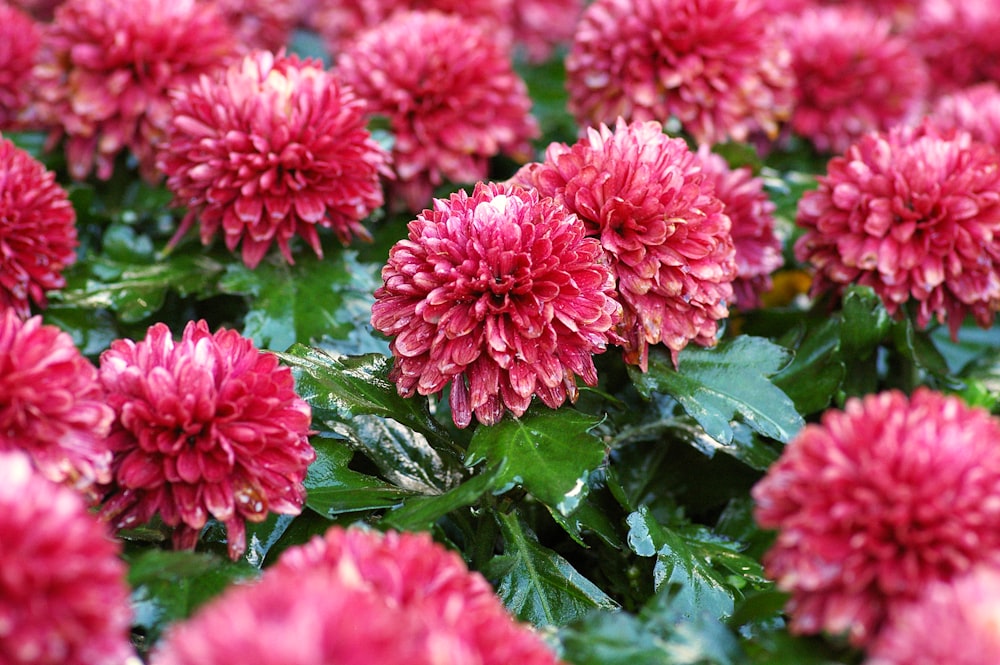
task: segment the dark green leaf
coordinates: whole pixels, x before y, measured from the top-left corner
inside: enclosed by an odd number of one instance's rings
[[[292,267],[278,259],[263,262],[252,270],[241,263],[230,264],[219,284],[224,293],[251,296],[250,310],[246,314],[243,334],[252,339],[258,347],[283,351],[296,342],[309,342],[325,336],[353,341],[353,353],[382,352],[388,349],[385,341],[374,337],[369,322],[374,290],[382,283],[379,277],[380,265],[358,263],[355,251],[332,248],[323,260],[308,253],[300,253]]]
[[[386,515],[380,523],[385,526],[406,531],[429,530],[437,519],[454,510],[471,505],[479,500],[481,496],[497,486],[497,469],[491,469],[482,471],[463,483],[439,496],[422,496],[409,499],[402,506]]]
[[[826,408],[837,393],[845,374],[845,367],[838,355],[840,348],[840,319],[830,318],[807,330],[803,338],[795,349],[795,357],[791,363],[772,377],[773,382],[793,400],[799,413],[804,414],[816,413]]]
[[[617,609],[617,604],[562,557],[537,542],[533,535],[522,526],[516,514],[498,514],[504,542],[504,554],[491,560],[482,573],[494,583],[497,594],[509,609],[520,619],[539,627],[564,625],[583,616],[594,609]]]
[[[108,311],[103,309],[92,310],[53,304],[43,312],[45,322],[58,327],[70,335],[75,345],[86,356],[95,358],[110,346],[111,342],[120,337],[114,318]]]
[[[936,378],[943,387],[954,388],[962,388],[962,382],[950,374],[947,362],[936,346],[928,332],[917,330],[910,318],[906,317],[893,326],[893,337],[896,350],[912,363],[916,369],[926,372]]]
[[[845,360],[865,360],[871,356],[890,331],[892,321],[880,298],[869,286],[853,286],[848,289],[843,298],[842,308],[841,347]]]
[[[497,476],[498,487],[507,484],[520,484],[541,502],[565,515],[572,513],[589,490],[587,476],[604,462],[605,444],[591,432],[601,419],[567,408],[557,410],[544,409],[530,412],[520,419],[507,419],[491,427],[479,427],[474,434],[467,453],[466,464],[472,466],[484,460],[501,468]]]
[[[792,357],[791,351],[762,338],[741,336],[720,343],[713,350],[689,346],[679,354],[679,367],[674,371],[669,354],[659,349],[650,352],[649,371],[644,373],[630,366],[630,373],[637,388],[646,395],[658,390],[672,397],[704,428],[708,435],[724,444],[729,444],[734,437],[730,421],[737,417],[757,432],[785,443],[802,427],[803,421],[791,399],[768,379],[788,364]]]
[[[352,470],[347,467],[355,453],[341,441],[318,438],[314,438],[312,442],[318,456],[309,469],[304,484],[308,492],[306,505],[316,512],[329,518],[342,513],[390,508],[399,505],[405,497],[413,496],[415,492],[392,485],[378,478]]]
[[[563,652],[563,660],[574,665],[671,665],[675,663],[662,640],[646,628],[636,616],[622,612],[593,612],[582,619],[559,631]]]
[[[706,609],[692,614],[688,603],[689,593],[684,584],[673,583],[659,591],[640,613],[640,619],[644,621],[647,630],[661,637],[674,665],[736,665],[747,661],[735,637],[720,620]]]

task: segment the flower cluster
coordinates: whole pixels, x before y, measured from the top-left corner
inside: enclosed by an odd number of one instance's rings
[[[978,563],[1000,564],[1000,422],[983,410],[969,407],[959,399],[920,388],[911,397],[892,391],[848,400],[843,411],[825,411],[820,424],[807,425],[753,490],[758,523],[778,531],[777,540],[765,558],[766,569],[782,589],[792,593],[787,607],[795,632],[845,634],[857,645],[871,645],[895,611],[916,599],[931,583],[951,581]]]
[[[24,450],[43,476],[54,482],[65,483],[87,494],[95,491],[95,485],[110,481],[111,453],[105,440],[115,413],[105,404],[96,368],[80,354],[69,335],[54,326],[43,325],[39,316],[22,321],[12,309],[0,310],[0,450]]]
[[[136,0],[126,3],[97,0],[68,0],[56,9],[54,20],[46,32],[35,77],[44,122],[55,127],[53,137],[64,136],[69,172],[74,179],[85,179],[96,168],[97,178],[110,179],[117,155],[128,150],[138,161],[142,175],[153,182],[159,178],[155,165],[155,150],[172,114],[168,96],[169,89],[189,84],[227,61],[236,53],[236,39],[214,4],[195,0]]]
[[[301,665],[324,663],[406,665],[432,665],[443,662],[474,663],[485,665],[558,665],[555,657],[531,630],[514,622],[483,577],[468,570],[459,556],[435,544],[426,534],[378,533],[335,527],[304,545],[287,551],[256,585],[232,589],[184,623],[175,625],[153,657],[153,665],[219,665],[230,662],[233,653],[256,653],[261,662]]]
[[[256,267],[275,242],[288,263],[293,261],[289,240],[298,233],[319,257],[323,253],[317,227],[331,228],[345,245],[354,236],[371,238],[359,221],[384,203],[379,176],[387,171],[387,154],[367,133],[364,104],[319,62],[258,51],[230,67],[216,79],[205,78],[174,93],[172,116],[158,162],[178,203],[189,209],[176,238],[200,218],[202,243],[208,244],[221,229],[227,247],[232,251],[242,242],[242,258],[249,267]]]
[[[488,177],[488,159],[503,153],[522,161],[531,155],[530,141],[539,134],[537,123],[530,113],[531,103],[524,81],[513,71],[509,50],[477,26],[456,16],[433,12],[400,12],[358,36],[338,57],[337,68],[344,79],[369,105],[369,112],[387,116],[394,138],[392,157],[396,178],[389,189],[395,206],[415,212],[430,204],[434,189],[448,181],[459,184],[474,183]]]
[[[845,156],[835,157],[828,164],[826,176],[820,177],[818,190],[806,193],[799,201],[796,222],[806,230],[794,246],[797,259],[810,262],[816,270],[814,294],[852,283],[872,286],[893,315],[907,302],[915,301],[917,326],[926,327],[934,317],[948,324],[954,336],[966,315],[971,313],[981,326],[988,327],[1000,306],[1000,249],[994,240],[1000,232],[1000,155],[990,146],[972,140],[967,134],[943,132],[926,123],[916,127],[897,127],[888,132],[869,134],[850,147]]]
[[[733,297],[732,283],[737,274],[731,224],[714,192],[713,179],[705,173],[697,155],[690,151],[683,140],[666,137],[660,124],[653,121],[628,124],[620,119],[614,130],[604,125],[591,130],[573,146],[557,143],[548,146],[544,162],[525,165],[513,179],[536,188],[543,196],[552,197],[582,219],[589,235],[598,238],[617,281],[617,297],[625,311],[619,328],[627,362],[647,368],[649,345],[663,343],[670,349],[676,364],[678,353],[691,341],[707,346],[714,345],[718,321],[728,316],[728,301]]]
[[[576,375],[592,386],[598,379],[591,355],[602,352],[621,313],[613,295],[613,277],[601,259],[600,244],[585,237],[584,223],[553,201],[517,185],[479,184],[471,196],[460,190],[448,200],[438,200],[409,224],[409,236],[392,247],[372,311],[372,326],[393,338],[390,348],[395,358],[391,376],[402,396],[439,394],[449,383],[453,421],[462,428],[470,424],[473,412],[479,422],[489,425],[499,421],[506,410],[522,416],[535,394],[551,409],[577,397]]]
[[[166,324],[152,325],[144,341],[117,340],[101,355],[100,376],[109,403],[118,415],[108,440],[114,455],[114,477],[101,513],[120,528],[146,523],[157,512],[165,524],[174,528],[174,544],[180,548],[193,548],[209,516],[226,525],[230,557],[236,559],[245,551],[245,522],[261,522],[269,513],[298,514],[306,498],[302,482],[315,453],[308,442],[310,407],[295,393],[291,371],[279,366],[275,355],[258,351],[250,340],[229,329],[210,333],[205,321],[188,323],[180,340],[175,342]]]
[[[46,292],[66,286],[61,270],[76,261],[77,233],[75,225],[76,216],[65,191],[55,181],[55,174],[7,139],[0,137],[0,253],[0,309],[13,309],[22,317],[29,316],[31,303],[44,308],[47,304]]]
[[[42,665],[123,665],[133,652],[128,639],[130,623],[129,592],[125,582],[125,564],[119,559],[120,546],[89,512],[78,494],[34,474],[28,459],[20,453],[0,452],[0,621],[0,662],[7,664]]]
[[[794,81],[789,50],[781,43],[773,19],[758,0],[596,0],[588,6],[578,24],[566,63],[569,108],[581,126],[613,122],[620,116],[634,121],[674,119],[699,142],[714,143],[730,139],[741,141],[760,131],[776,136],[779,124],[792,110]]]
[[[904,34],[928,64],[933,92],[938,95],[983,82],[1000,80],[1000,42],[995,38],[1000,27],[1000,0],[979,0],[972,2],[957,0],[921,0]]]

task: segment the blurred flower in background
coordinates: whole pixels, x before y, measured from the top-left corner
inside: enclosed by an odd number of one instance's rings
[[[30,80],[41,40],[41,29],[30,16],[13,6],[0,2],[0,130],[9,130],[19,128],[18,118],[26,109],[30,100]]]

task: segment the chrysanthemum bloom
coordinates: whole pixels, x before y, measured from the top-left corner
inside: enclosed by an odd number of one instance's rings
[[[934,94],[939,95],[986,81],[1000,81],[1000,42],[996,37],[1000,28],[1000,0],[922,0],[905,35],[928,64]]]
[[[911,122],[922,112],[928,85],[928,74],[925,64],[905,39],[892,33],[891,19],[887,16],[879,16],[859,6],[832,6],[814,8],[782,20],[785,41],[792,53],[792,63],[796,78],[796,102],[789,126],[794,133],[811,141],[820,151],[842,153],[863,134],[875,130],[885,131],[896,125]]]
[[[968,132],[974,140],[983,141],[1000,150],[1000,88],[996,82],[986,82],[940,97],[935,103],[929,116],[931,121],[935,126],[945,130],[962,130]]]
[[[204,321],[189,322],[177,343],[163,323],[151,326],[144,341],[117,340],[101,356],[100,377],[117,417],[108,441],[114,453],[114,479],[101,513],[121,529],[148,521],[157,511],[165,524],[174,527],[174,544],[180,548],[193,548],[207,519],[212,516],[227,528],[230,556],[235,560],[245,551],[245,521],[260,522],[270,513],[299,514],[306,496],[302,482],[315,453],[308,441],[311,408],[295,393],[291,371],[278,365],[277,356],[257,350],[251,341],[231,330],[221,329],[212,335]]]
[[[520,186],[479,183],[471,196],[460,190],[448,200],[438,200],[409,224],[408,238],[396,243],[382,272],[384,284],[375,293],[371,325],[390,337],[394,364],[390,376],[403,396],[436,394],[451,383],[450,402],[454,422],[461,428],[470,424],[473,412],[480,423],[491,425],[502,419],[505,409],[521,417],[536,394],[551,409],[577,397],[576,375],[592,387],[598,379],[591,355],[602,352],[621,313],[614,299],[613,279],[596,240],[585,238],[583,223],[556,203]]]
[[[853,283],[869,285],[879,294],[890,314],[896,314],[906,301],[917,301],[917,325],[923,328],[933,319],[947,321],[953,337],[969,312],[982,327],[989,327],[1000,304],[1000,247],[995,240],[1000,234],[1000,155],[988,145],[974,141],[966,134],[945,135],[926,123],[918,127],[898,127],[886,133],[865,135],[842,156],[831,160],[817,190],[805,193],[798,203],[797,223],[806,230],[795,245],[796,258],[816,268],[813,295]]]
[[[169,89],[187,85],[226,62],[236,51],[236,41],[214,4],[195,0],[133,0],[129,2],[107,2],[103,0],[69,0],[57,8],[53,22],[44,36],[39,65],[34,70],[46,119],[57,128],[52,138],[65,136],[67,161],[72,178],[85,179],[95,167],[98,178],[110,179],[116,156],[128,150],[138,159],[141,172],[149,180],[159,179],[155,167],[155,148],[172,116],[168,94]]]
[[[242,242],[242,258],[249,267],[256,267],[272,245],[276,243],[287,262],[293,262],[289,241],[297,233],[322,257],[318,227],[331,228],[345,245],[354,236],[371,239],[359,221],[383,204],[379,173],[388,173],[387,155],[365,128],[364,104],[317,60],[278,56],[264,50],[248,55],[215,80],[207,78],[174,93],[173,114],[158,163],[178,204],[189,207],[175,240],[200,218],[202,243],[208,244],[220,229],[230,251]]]
[[[55,9],[64,0],[8,0],[8,3],[19,8],[23,11],[29,14],[37,20],[47,21],[51,20]]]
[[[110,480],[111,453],[105,440],[114,417],[113,411],[106,405],[95,367],[78,351],[69,335],[53,326],[43,325],[40,316],[22,321],[11,307],[0,311],[0,450],[20,449],[26,451],[42,474],[51,481],[65,483],[85,492]]]
[[[556,658],[530,628],[514,622],[480,574],[469,571],[460,557],[434,543],[426,534],[379,533],[335,527],[305,545],[288,550],[256,585],[232,588],[206,606],[189,621],[174,625],[153,655],[152,665],[219,665],[232,662],[232,654],[254,654],[253,662],[281,665],[311,665],[317,663],[401,665],[432,665],[443,663],[490,665],[557,665]]]
[[[780,121],[788,117],[792,107],[794,79],[790,67],[790,53],[777,37],[776,24],[758,0],[596,0],[582,13],[566,63],[570,109],[582,126],[613,122],[620,116],[633,121],[674,119],[700,143],[716,143],[730,139],[741,141],[760,129],[774,137]]]
[[[29,82],[41,39],[40,30],[32,18],[15,7],[0,2],[0,130],[16,127],[19,114],[29,102]]]
[[[979,566],[969,573],[947,583],[939,582],[932,584],[918,600],[897,610],[870,651],[866,665],[994,665],[1000,661],[1000,570],[990,566]]]
[[[514,181],[536,187],[543,196],[553,197],[585,222],[588,235],[598,238],[617,280],[617,297],[625,309],[620,328],[626,361],[647,369],[649,345],[663,343],[669,348],[676,364],[678,354],[691,340],[703,346],[714,346],[718,321],[728,316],[728,303],[732,298],[737,269],[730,219],[724,212],[723,202],[714,194],[714,179],[705,173],[701,164],[682,139],[667,137],[657,121],[626,123],[620,118],[614,131],[606,126],[589,130],[573,147],[553,142],[546,151],[545,162],[527,165],[514,176]]]
[[[531,62],[541,62],[549,58],[556,46],[570,44],[578,21],[584,8],[584,0],[517,0],[512,2],[513,18],[513,34],[515,42],[525,53]]]
[[[131,617],[125,567],[119,557],[120,545],[109,536],[104,525],[90,514],[80,496],[35,474],[27,458],[20,453],[0,452],[0,632],[0,663],[31,665],[123,665],[133,653],[129,640]]]
[[[743,310],[760,306],[760,295],[772,289],[771,274],[783,265],[782,242],[775,233],[775,221],[773,215],[776,206],[767,196],[762,179],[754,176],[749,167],[731,169],[724,158],[711,152],[707,145],[702,145],[697,154],[702,168],[706,175],[714,184],[715,195],[723,202],[725,214],[731,219],[731,233],[735,249],[737,276],[733,283],[733,304]]]
[[[76,217],[66,193],[55,181],[54,173],[47,171],[42,164],[8,140],[0,137],[0,309],[12,308],[22,317],[29,316],[31,303],[43,308],[47,305],[46,292],[66,286],[61,270],[76,261],[77,234],[75,225]]]
[[[263,49],[277,52],[288,45],[295,24],[298,17],[298,8],[296,0],[202,0],[215,3],[219,11],[232,28],[238,42],[242,48],[248,51]]]
[[[968,407],[957,397],[942,395],[921,387],[909,398],[896,390],[848,400],[843,411],[827,410],[820,424],[807,424],[752,492],[760,525],[778,531],[775,543],[764,559],[766,570],[791,597],[787,607],[795,633],[847,633],[854,645],[870,645],[896,608],[917,598],[933,582],[951,580],[979,563],[1000,563],[1000,422],[981,409]]]
[[[530,110],[531,104],[524,81],[512,70],[509,51],[476,26],[460,17],[433,12],[402,12],[360,35],[338,58],[338,68],[343,77],[369,104],[370,112],[388,117],[395,140],[392,156],[396,178],[391,187],[393,202],[416,212],[430,203],[434,188],[446,182],[473,183],[488,177],[488,159],[502,153],[522,161],[531,155],[530,140],[540,133]]]

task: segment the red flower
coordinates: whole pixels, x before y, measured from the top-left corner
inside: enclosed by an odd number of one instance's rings
[[[885,131],[896,125],[913,121],[922,111],[928,85],[928,73],[925,65],[906,39],[892,33],[892,23],[889,17],[877,15],[859,6],[833,6],[811,9],[790,17],[783,22],[785,40],[792,53],[792,62],[797,82],[795,107],[790,124],[793,132],[809,140],[821,151],[843,153],[856,140],[871,130]]]
[[[335,527],[305,545],[287,550],[275,565],[268,569],[258,584],[229,590],[188,621],[174,626],[154,655],[152,665],[218,665],[231,662],[233,653],[256,653],[260,661],[278,665],[308,665],[316,663],[402,665],[433,665],[439,663],[475,663],[479,665],[558,665],[555,657],[529,628],[514,622],[483,577],[468,570],[459,556],[434,543],[426,534],[379,533]]]
[[[388,116],[394,136],[393,161],[397,179],[392,188],[395,200],[414,212],[429,204],[434,188],[446,182],[471,183],[487,178],[488,159],[502,153],[523,160],[531,155],[530,140],[540,133],[535,119],[529,114],[531,103],[525,84],[512,69],[509,52],[484,31],[459,17],[432,12],[401,12],[361,35],[340,54],[337,66],[344,79],[369,103],[370,112]]]
[[[554,143],[547,148],[545,162],[525,166],[513,180],[536,187],[543,196],[553,197],[582,219],[589,235],[598,238],[616,277],[618,298],[625,310],[620,328],[627,362],[647,368],[649,344],[665,343],[676,361],[679,352],[691,341],[707,346],[714,345],[718,321],[726,317],[736,271],[730,219],[724,214],[722,202],[714,195],[713,178],[706,175],[696,155],[689,150],[683,140],[666,137],[660,124],[652,121],[627,124],[620,119],[614,131],[605,126],[588,130],[586,136],[572,146]]]
[[[106,534],[105,527],[91,515],[78,494],[35,475],[27,458],[19,453],[0,453],[0,574],[0,662],[7,664],[54,665],[122,665],[133,653],[128,639],[131,616],[125,566],[119,558],[120,546]]]
[[[29,103],[29,83],[41,38],[39,29],[32,18],[15,7],[7,4],[0,4],[0,130],[14,128],[21,112]]]
[[[293,28],[298,18],[298,0],[209,0],[215,4],[224,18],[230,25],[241,46],[248,51],[259,49],[269,50],[277,52],[287,46],[291,38]]]
[[[702,145],[697,154],[706,177],[714,183],[715,195],[723,202],[725,214],[731,219],[731,233],[735,249],[737,277],[733,282],[733,304],[742,309],[749,309],[760,306],[760,295],[771,290],[772,286],[771,274],[783,265],[782,240],[775,235],[774,204],[767,196],[762,178],[754,177],[749,167],[731,169],[722,157],[711,152],[707,145]]]
[[[230,557],[237,559],[245,549],[245,521],[260,522],[270,513],[299,514],[306,495],[302,482],[315,454],[307,439],[311,408],[295,394],[291,371],[278,365],[276,356],[258,351],[250,340],[229,329],[210,334],[206,322],[189,322],[179,343],[174,341],[164,323],[153,325],[144,341],[117,340],[101,355],[100,376],[117,416],[109,441],[114,454],[114,480],[101,513],[121,528],[144,523],[158,512],[164,523],[175,528],[174,543],[179,548],[192,548],[209,516],[227,526]]]
[[[996,38],[1000,25],[1000,0],[921,0],[912,21],[904,33],[929,66],[933,92],[942,94],[983,82],[1000,80],[1000,43]]]
[[[296,233],[304,238],[317,255],[323,256],[317,227],[331,228],[345,245],[353,235],[371,239],[359,222],[384,203],[378,175],[386,169],[387,155],[365,129],[364,105],[317,61],[276,56],[262,51],[247,56],[214,81],[206,78],[175,93],[172,118],[159,162],[177,202],[190,209],[175,237],[177,239],[200,217],[202,242],[208,244],[221,228],[230,251],[242,242],[242,258],[249,267],[256,267],[275,241],[288,263],[293,262],[289,241]]]
[[[921,388],[909,398],[895,391],[849,399],[843,411],[827,410],[820,424],[807,425],[753,490],[758,523],[778,531],[777,540],[765,559],[766,570],[783,590],[792,592],[788,607],[794,632],[848,633],[854,645],[870,645],[895,609],[917,598],[933,582],[951,580],[980,562],[1000,563],[1000,422],[983,410],[966,406],[961,400]]]
[[[1000,631],[998,627],[1000,600],[1000,570],[990,566],[979,566],[969,573],[947,583],[937,582],[931,585],[918,600],[899,609],[871,649],[865,665],[993,665],[1000,662]]]
[[[75,226],[76,216],[65,191],[55,182],[55,175],[28,154],[0,136],[0,255],[0,309],[12,308],[22,317],[29,316],[31,301],[43,309],[47,304],[46,291],[65,287],[62,269],[76,261],[77,234]]]
[[[585,0],[514,0],[512,4],[513,16],[513,33],[516,44],[523,48],[529,60],[533,62],[542,62],[550,57],[555,46],[571,43],[576,25],[584,9]]]
[[[916,128],[896,128],[887,133],[866,135],[850,148],[844,157],[832,158],[817,190],[805,193],[798,203],[797,223],[807,230],[794,246],[797,259],[810,262],[817,270],[812,292],[818,293],[847,284],[857,283],[872,286],[893,315],[909,300],[917,301],[917,325],[925,328],[933,317],[948,324],[954,337],[965,316],[971,312],[981,326],[989,327],[1000,304],[1000,248],[994,240],[1000,233],[1000,157],[990,146],[972,141],[967,134],[946,135],[925,124]]]
[[[155,148],[172,116],[167,90],[196,81],[201,74],[212,71],[234,55],[236,44],[230,29],[212,4],[195,0],[134,0],[130,2],[107,2],[103,0],[69,0],[57,8],[54,20],[43,40],[42,63],[35,69],[47,120],[58,128],[53,137],[65,134],[70,174],[77,179],[87,178],[96,162],[98,178],[110,179],[116,158],[125,149],[137,157],[142,175],[152,182],[160,176],[155,170]]]
[[[997,83],[991,81],[959,90],[939,98],[934,105],[930,117],[932,124],[944,130],[960,130],[968,132],[974,140],[981,141],[1000,149],[1000,88]]]
[[[598,379],[591,355],[602,352],[621,311],[613,298],[613,281],[596,241],[584,238],[584,228],[578,219],[559,205],[519,186],[479,183],[470,197],[463,190],[435,203],[409,224],[409,236],[393,247],[381,275],[385,284],[376,291],[371,325],[393,339],[390,347],[395,360],[391,376],[402,396],[436,394],[451,384],[450,403],[454,421],[460,428],[469,425],[473,411],[480,422],[490,426],[501,419],[506,409],[521,417],[536,394],[551,409],[577,397],[576,376],[592,387]]]
[[[52,326],[43,325],[40,316],[22,322],[13,309],[0,310],[0,450],[22,449],[27,452],[42,475],[54,482],[65,483],[89,494],[95,484],[107,483],[110,479],[111,453],[105,440],[114,417],[113,411],[105,403],[96,368],[80,354],[69,335]]]
[[[570,109],[582,126],[614,122],[618,116],[637,121],[674,119],[699,142],[714,143],[731,139],[742,141],[757,129],[776,136],[778,122],[787,117],[792,108],[794,80],[790,68],[790,55],[778,38],[771,17],[757,0],[596,0],[583,11],[566,64]]]

